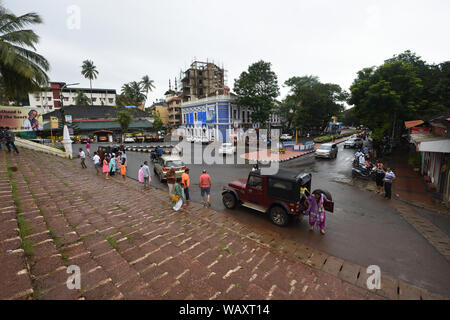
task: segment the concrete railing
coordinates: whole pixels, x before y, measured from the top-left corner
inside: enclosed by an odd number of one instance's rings
[[[70,156],[65,152],[58,149],[41,144],[31,141],[24,139],[22,139],[17,137],[16,136],[15,141],[16,146],[24,148],[42,152],[58,156],[65,158],[71,158],[71,154]]]

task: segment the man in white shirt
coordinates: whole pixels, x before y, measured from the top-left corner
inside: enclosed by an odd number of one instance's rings
[[[83,168],[87,168],[86,164],[85,163],[85,157],[86,159],[85,153],[82,149],[81,147],[79,150],[79,156],[81,159],[81,167]]]
[[[28,114],[29,118],[24,120],[23,125],[23,130],[26,131],[42,131],[43,129],[43,127],[41,126],[36,118],[37,118],[38,114],[36,110],[30,110]]]
[[[362,165],[360,166],[365,165],[365,161],[366,163],[364,155],[360,155],[359,158],[359,164]]]
[[[94,152],[94,154],[93,159],[95,168],[97,172],[97,176],[100,172],[100,158],[97,153],[98,152]]]

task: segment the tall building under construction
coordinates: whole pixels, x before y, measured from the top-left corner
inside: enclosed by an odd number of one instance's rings
[[[183,101],[189,101],[219,94],[224,94],[225,74],[224,69],[219,67],[211,62],[206,62],[194,61],[190,66],[182,75],[181,83],[182,83],[181,94]]]

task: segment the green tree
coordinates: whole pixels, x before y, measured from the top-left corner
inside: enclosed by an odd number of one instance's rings
[[[381,65],[377,67],[365,68],[359,72],[350,89],[351,93],[350,103],[355,105],[355,112],[361,122],[373,131],[372,135],[375,141],[379,141],[385,135],[399,136],[403,126],[403,121],[420,119],[425,120],[431,116],[450,108],[450,62],[446,61],[437,65],[427,63],[414,53],[408,50],[400,54],[388,59]]]
[[[345,126],[358,126],[360,125],[360,121],[357,115],[356,111],[354,107],[353,107],[344,111],[339,115],[338,120],[342,122]]]
[[[92,98],[92,80],[97,78],[98,73],[99,73],[94,64],[93,61],[89,60],[84,60],[82,65],[81,67],[82,69],[81,74],[86,78],[90,80],[91,98],[91,105],[93,101]]]
[[[39,42],[39,36],[32,30],[24,29],[30,25],[42,23],[42,20],[38,14],[32,12],[19,16],[14,15],[0,4],[0,96],[14,98],[14,97],[38,90],[42,86],[48,84],[48,77],[46,73],[49,69],[49,63],[43,56],[37,53],[35,45]]]
[[[154,81],[150,79],[148,75],[144,75],[146,76],[143,76],[141,82],[140,82],[142,89],[143,92],[145,92],[145,95],[144,106],[147,99],[149,91],[151,92],[155,87],[153,83]]]
[[[384,64],[377,68],[375,67],[364,69],[358,73],[358,78],[355,80],[350,88],[351,92],[350,104],[354,104],[356,113],[362,124],[363,124],[373,131],[372,135],[374,140],[380,141],[383,136],[395,132],[400,133],[399,129],[402,125],[403,121],[413,119],[417,114],[423,103],[422,96],[423,87],[421,79],[417,76],[415,68],[409,63],[402,61],[391,61]]]
[[[91,103],[91,101],[86,95],[83,91],[79,90],[78,90],[76,95],[75,98],[75,105],[82,106],[90,105]]]
[[[296,130],[301,130],[308,131],[314,128],[322,130],[327,126],[332,116],[338,116],[344,109],[343,102],[347,100],[348,95],[339,85],[330,83],[321,83],[318,77],[314,76],[305,76],[301,77],[292,77],[285,82],[286,86],[290,87],[290,91],[282,103],[281,111],[284,118],[294,122],[294,126]]]
[[[138,106],[139,105],[146,99],[146,95],[143,92],[143,88],[141,83],[140,82],[132,81],[132,82],[124,84],[121,89],[121,94],[117,96],[117,105],[121,106],[132,105]]]
[[[274,103],[279,94],[279,88],[276,74],[271,69],[271,64],[261,60],[249,66],[248,70],[241,73],[239,78],[234,81],[234,90],[237,95],[237,104],[242,107],[249,107],[252,111],[252,122],[264,124],[268,121],[270,114],[274,107]]]
[[[159,112],[155,110],[156,111],[152,112],[152,116],[154,120],[153,123],[153,129],[156,131],[161,131],[163,127],[163,123],[160,116]]]
[[[120,124],[122,134],[126,132],[128,130],[129,126],[132,121],[133,118],[131,114],[126,110],[121,110],[117,112],[117,118],[118,119],[114,120]]]

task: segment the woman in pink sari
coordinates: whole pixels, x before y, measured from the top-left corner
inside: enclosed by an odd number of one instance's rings
[[[324,202],[329,201],[324,193],[320,193],[311,194],[308,198],[310,204],[309,213],[309,217],[310,231],[314,231],[314,225],[317,225],[319,227],[321,234],[325,235],[325,227],[326,215],[324,207]]]

